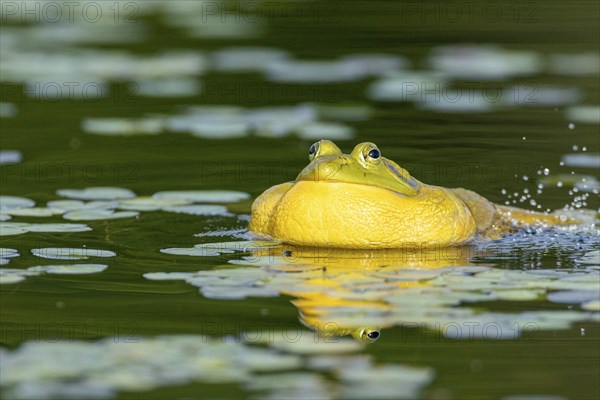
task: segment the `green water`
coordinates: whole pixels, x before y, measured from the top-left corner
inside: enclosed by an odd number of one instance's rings
[[[518,107],[483,113],[439,113],[418,109],[408,103],[372,102],[364,94],[372,78],[348,83],[293,86],[268,82],[257,73],[206,72],[201,79],[217,88],[188,99],[146,98],[125,94],[92,101],[65,99],[52,102],[7,90],[16,84],[4,81],[2,101],[18,105],[17,116],[1,119],[0,148],[21,150],[24,162],[1,166],[1,194],[31,198],[39,204],[58,199],[56,189],[116,185],[146,196],[163,190],[234,190],[250,193],[251,199],[226,205],[235,214],[248,216],[253,199],[273,184],[291,180],[307,164],[307,149],[313,141],[289,137],[210,140],[183,134],[164,133],[157,136],[108,137],[83,133],[80,124],[84,117],[140,117],[147,114],[176,114],[183,106],[203,104],[239,105],[249,108],[310,102],[334,104],[367,104],[374,110],[367,120],[347,123],[357,132],[352,140],[335,140],[346,153],[360,141],[375,141],[385,156],[406,167],[417,178],[430,184],[470,188],[500,204],[507,200],[500,190],[520,192],[525,188],[535,190],[537,171],[546,166],[555,174],[575,172],[599,177],[597,169],[559,166],[562,154],[573,153],[573,144],[597,154],[600,149],[598,124],[578,124],[570,130],[562,106]],[[105,272],[88,275],[41,275],[13,285],[0,286],[1,345],[12,349],[27,341],[44,341],[54,338],[92,340],[126,335],[134,338],[167,334],[206,334],[218,337],[258,329],[303,329],[290,296],[233,300],[208,299],[200,295],[197,288],[180,281],[150,282],[141,275],[150,272],[187,272],[209,269],[239,258],[239,254],[195,258],[159,253],[160,248],[189,247],[200,242],[241,240],[235,237],[193,237],[199,233],[246,228],[247,220],[223,216],[204,217],[162,212],[142,212],[138,218],[83,222],[94,230],[81,233],[33,233],[1,237],[0,246],[19,250],[21,257],[10,260],[9,269],[51,263],[30,255],[33,247],[83,247],[116,251]],[[400,2],[303,3],[305,14],[292,22],[280,16],[265,19],[264,33],[253,39],[194,39],[152,14],[138,16],[149,26],[149,36],[140,44],[98,46],[147,53],[173,49],[209,51],[231,46],[250,45],[285,49],[298,58],[328,59],[352,53],[381,53],[405,55],[417,69],[434,46],[459,43],[493,43],[507,49],[535,51],[541,54],[595,52],[599,51],[597,2],[499,2],[505,15],[494,23],[475,12],[471,23],[466,13],[458,22],[439,17],[440,3],[428,3],[432,10],[415,15]],[[572,399],[597,399],[600,395],[600,329],[596,321],[575,322],[567,329],[542,330],[516,340],[451,340],[431,330],[394,326],[382,329],[382,338],[362,350],[379,362],[433,367],[436,378],[420,392],[425,399],[493,399],[511,395],[554,395]],[[545,268],[574,267],[584,252],[598,247],[598,237],[570,238],[543,251],[527,242],[516,245],[512,258],[478,257],[477,263],[508,269]],[[120,392],[117,398],[246,398],[252,395],[238,385],[193,383],[166,386],[147,392]],[[545,73],[502,81],[502,85],[537,83],[583,89],[583,104],[599,104],[600,86],[597,75],[569,76]],[[568,305],[539,300],[482,302],[476,308],[501,311],[567,310]],[[568,188],[549,187],[537,198],[544,208],[558,209],[573,200]],[[60,216],[46,218],[14,217],[17,222],[64,222]],[[251,98],[240,93],[252,85],[260,85],[260,95]],[[589,197],[586,208],[598,209],[597,195]],[[122,85],[112,85],[113,93]]]

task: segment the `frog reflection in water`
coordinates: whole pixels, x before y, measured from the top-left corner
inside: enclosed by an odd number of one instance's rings
[[[361,249],[401,248],[414,245],[432,247],[456,246],[471,242],[475,238],[496,239],[521,227],[543,224],[547,226],[579,223],[563,215],[532,212],[527,210],[495,204],[474,192],[460,188],[451,189],[429,185],[418,181],[392,160],[386,159],[374,143],[359,143],[350,155],[344,154],[332,141],[322,140],[313,144],[309,150],[310,164],[300,172],[295,181],[276,185],[262,193],[254,202],[249,230],[270,236],[289,244],[309,246]]]
[[[408,279],[406,272],[423,275],[428,270],[434,270],[452,265],[463,266],[473,265],[468,261],[473,249],[467,246],[438,249],[393,249],[373,250],[312,248],[293,246],[286,246],[284,252],[288,277],[293,279],[289,289],[280,292],[293,298],[291,302],[298,310],[300,322],[323,337],[328,338],[351,335],[358,342],[371,343],[380,338],[382,329],[396,324],[389,318],[390,314],[399,311],[398,307],[388,303],[385,299],[391,296],[400,295],[408,288],[425,288],[429,286],[427,282],[413,276]],[[281,258],[275,257],[282,248],[278,247],[255,254],[272,260],[275,265],[280,265]]]

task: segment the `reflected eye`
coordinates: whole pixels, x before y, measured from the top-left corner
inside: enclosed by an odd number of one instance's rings
[[[361,335],[363,340],[370,342],[372,342],[376,340],[380,337],[380,331],[376,330],[369,329],[365,329],[362,333]]]
[[[370,151],[369,150],[368,156],[373,159],[378,159],[380,156],[380,151],[378,149],[374,149]]]
[[[368,333],[367,332],[367,336],[371,339],[375,340],[376,339],[380,336],[380,333],[377,331],[373,331]]]

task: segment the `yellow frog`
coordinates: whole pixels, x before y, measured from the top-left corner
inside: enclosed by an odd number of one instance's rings
[[[249,230],[271,236],[286,243],[305,246],[368,249],[419,247],[440,247],[461,245],[470,242],[477,236],[494,239],[517,228],[538,224],[563,225],[578,222],[561,215],[532,212],[522,209],[495,204],[474,192],[462,188],[450,189],[426,184],[419,181],[393,161],[384,157],[375,144],[368,142],[358,144],[350,154],[345,154],[330,140],[322,140],[313,144],[309,150],[309,164],[300,172],[295,181],[273,186],[258,197],[253,204]]]

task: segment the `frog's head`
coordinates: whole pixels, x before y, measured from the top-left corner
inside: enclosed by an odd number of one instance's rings
[[[372,186],[390,190],[397,193],[408,196],[413,196],[417,195],[421,186],[419,182],[411,176],[408,172],[393,161],[382,156],[381,152],[374,143],[366,142],[356,145],[350,156],[344,153],[332,142],[328,140],[322,140],[311,145],[309,149],[309,165],[304,168],[297,177],[296,181],[330,182],[355,184]]]

